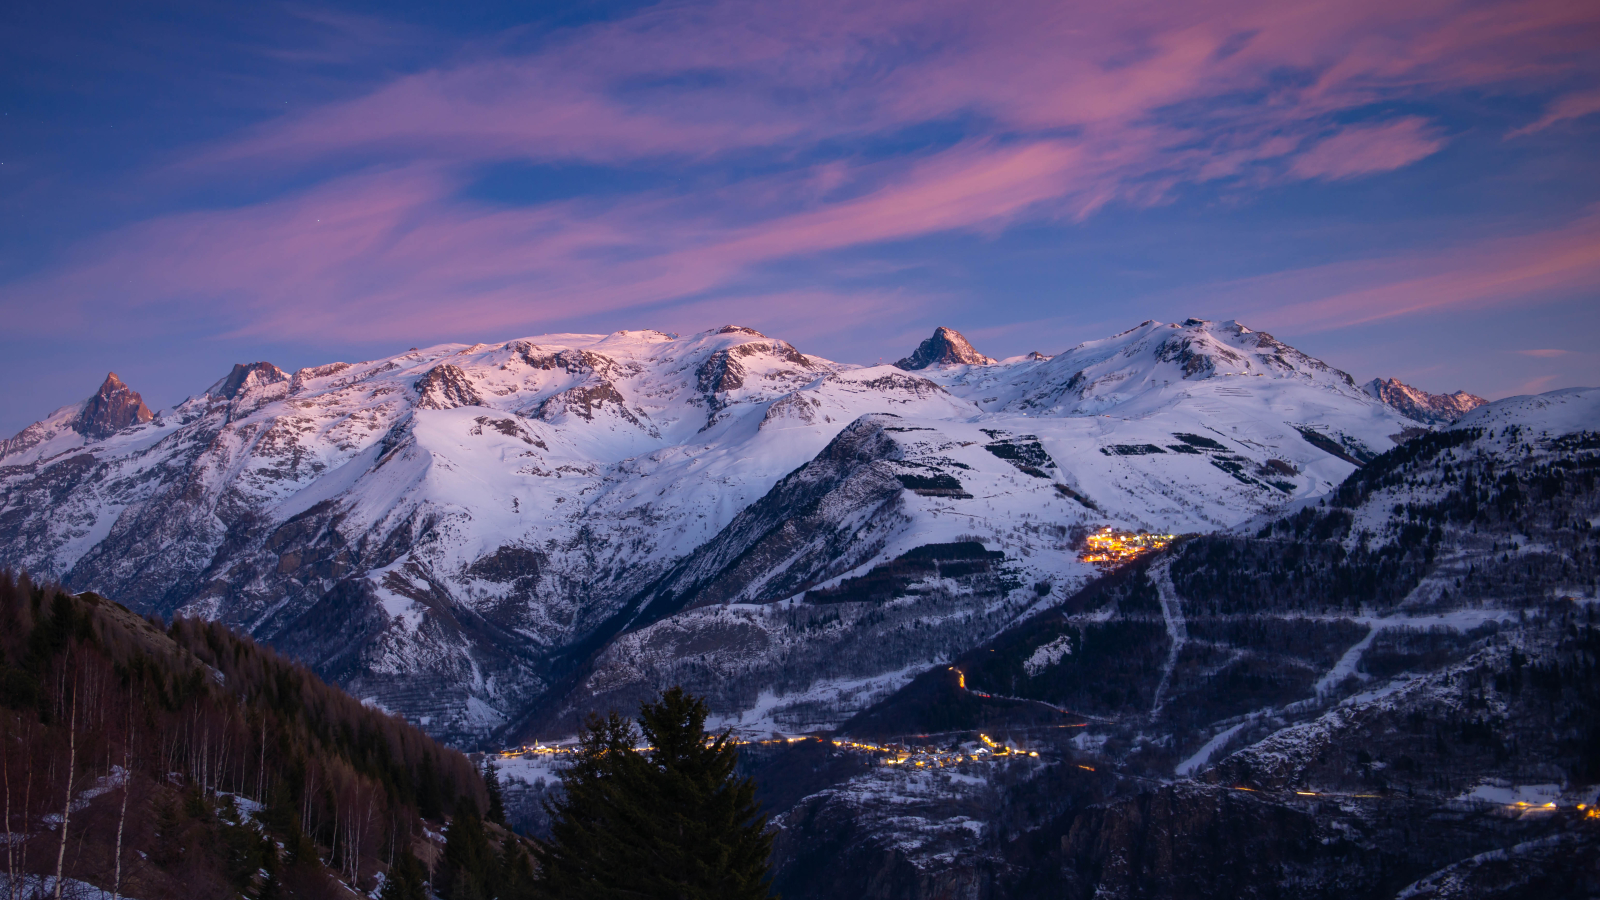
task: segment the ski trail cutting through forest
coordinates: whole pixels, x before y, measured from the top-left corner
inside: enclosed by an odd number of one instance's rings
[[[1162,676],[1155,692],[1151,718],[1158,716],[1163,706],[1165,694],[1181,648],[1187,641],[1187,628],[1180,601],[1170,577],[1171,558],[1159,562],[1150,568],[1149,575],[1156,587],[1171,645]]]
[[[1176,767],[1175,774],[1180,777],[1189,777],[1197,770],[1205,766],[1216,751],[1221,748],[1254,719],[1254,713],[1249,718],[1224,730],[1213,737],[1194,754]]]
[[[1351,646],[1332,668],[1319,679],[1314,688],[1314,694],[1318,697],[1325,696],[1347,678],[1353,675],[1357,675],[1356,668],[1361,658],[1383,627],[1376,624],[1371,624],[1367,633],[1362,639]]]

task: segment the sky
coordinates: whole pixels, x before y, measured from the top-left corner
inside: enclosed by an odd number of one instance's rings
[[[371,359],[430,344],[647,328],[682,333],[741,323],[841,363],[899,359],[940,324],[958,329],[991,357],[1058,351],[1150,320],[1237,319],[1365,379],[1391,376],[1434,392],[1463,389],[1492,398],[1600,382],[1600,4],[1587,0],[1012,2],[339,3],[14,2],[0,12],[0,436],[89,395],[113,369],[156,409],[202,391],[236,363],[267,359],[283,368]]]

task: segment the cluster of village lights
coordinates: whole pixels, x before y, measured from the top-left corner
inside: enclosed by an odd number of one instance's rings
[[[850,751],[882,755],[884,765],[901,765],[909,767],[939,768],[970,762],[983,762],[1014,758],[1037,758],[1040,754],[997,742],[985,734],[979,734],[979,741],[964,743],[955,748],[945,749],[893,743],[881,745],[844,739],[829,739],[811,736],[793,736],[754,741],[736,740],[732,743],[764,745],[794,743],[809,740],[828,740],[833,747]],[[500,751],[498,755],[506,759],[577,753],[577,745],[548,745],[536,743]],[[635,748],[645,752],[649,747]]]
[[[1084,562],[1095,564],[1103,568],[1112,568],[1132,561],[1146,554],[1163,549],[1173,541],[1175,536],[1170,534],[1155,534],[1143,532],[1115,532],[1110,525],[1101,530],[1088,536],[1086,546],[1080,559]]]

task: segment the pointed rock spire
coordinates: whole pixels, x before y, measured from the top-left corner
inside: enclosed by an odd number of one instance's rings
[[[893,364],[897,367],[908,371],[923,369],[937,365],[951,365],[955,364],[982,365],[994,364],[995,360],[980,353],[956,330],[941,326],[935,330],[933,336],[923,342],[912,355]]]
[[[126,386],[115,373],[109,373],[95,395],[90,398],[78,416],[72,423],[72,428],[92,440],[103,439],[129,426],[151,421],[154,415],[145,404],[140,395]]]

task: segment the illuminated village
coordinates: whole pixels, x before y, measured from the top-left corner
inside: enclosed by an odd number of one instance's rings
[[[739,745],[753,744],[762,745],[793,743],[811,740],[825,740],[841,750],[869,754],[877,758],[882,764],[918,768],[943,768],[969,763],[978,763],[1020,758],[1038,758],[1038,752],[1020,748],[1009,742],[1000,742],[980,733],[977,741],[967,741],[951,747],[920,746],[896,742],[882,745],[845,739],[833,739],[809,735],[784,737],[757,741],[734,740]],[[557,745],[535,744],[500,751],[498,755],[503,759],[522,758],[528,759],[550,755],[560,756],[576,754],[578,745]]]
[[[1115,532],[1110,525],[1100,531],[1088,536],[1081,561],[1095,564],[1102,568],[1114,568],[1132,561],[1146,554],[1163,549],[1173,541],[1175,536],[1170,534],[1155,534],[1143,532]]]

